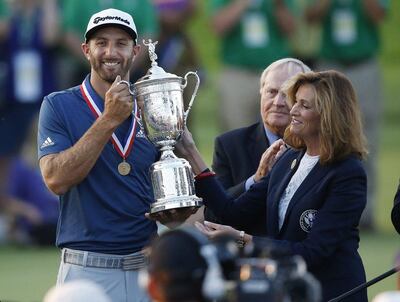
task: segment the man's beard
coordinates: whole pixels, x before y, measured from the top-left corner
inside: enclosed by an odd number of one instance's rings
[[[96,63],[93,69],[95,70],[102,80],[110,84],[112,84],[115,80],[118,75],[120,75],[122,79],[126,77],[127,73],[128,75],[132,64],[125,63],[127,64],[123,65],[122,64],[124,63],[121,63],[121,68],[116,69],[116,70],[111,72],[106,70],[101,63]]]

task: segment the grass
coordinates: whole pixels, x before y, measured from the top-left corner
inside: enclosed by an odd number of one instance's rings
[[[0,301],[26,302],[41,301],[46,291],[55,283],[59,261],[59,253],[57,248],[36,248],[32,247],[28,248],[16,247],[2,247],[0,250]]]
[[[400,251],[400,247],[398,235],[390,232],[379,232],[375,233],[361,233],[360,254],[364,262],[368,281],[393,268],[394,266],[394,260],[396,256]],[[369,287],[368,292],[370,302],[374,296],[382,291],[395,290],[397,286],[397,282],[398,274],[395,274]]]
[[[399,235],[395,233],[390,221],[390,212],[400,175],[400,104],[398,98],[400,94],[400,40],[398,36],[400,25],[400,1],[392,1],[390,13],[382,28],[382,34],[383,46],[380,58],[382,65],[385,96],[383,100],[376,100],[384,103],[384,111],[381,129],[382,134],[379,142],[380,146],[378,180],[378,202],[376,206],[376,216],[378,231],[374,233],[361,233],[360,252],[365,264],[368,281],[393,267],[395,255],[400,251],[400,240]],[[54,248],[43,249],[14,247],[0,247],[0,302],[9,301],[28,302],[41,301],[47,289],[55,283],[59,259],[59,251]],[[219,133],[216,114],[217,102],[215,82],[219,63],[215,54],[218,48],[217,39],[207,30],[208,26],[204,14],[199,14],[198,18],[192,24],[190,30],[194,39],[207,72],[206,82],[202,83],[201,88],[193,108],[194,122],[193,132],[201,152],[205,158],[207,163],[211,163],[214,137]],[[392,276],[368,288],[370,300],[379,292],[396,289],[397,276]]]

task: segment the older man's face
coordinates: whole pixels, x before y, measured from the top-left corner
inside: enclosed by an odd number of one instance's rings
[[[291,118],[289,113],[290,109],[286,101],[286,96],[282,89],[283,84],[292,76],[302,71],[299,67],[295,72],[289,72],[286,65],[280,65],[268,72],[263,85],[260,90],[261,96],[261,114],[264,125],[275,134],[283,135],[285,129],[289,123]]]

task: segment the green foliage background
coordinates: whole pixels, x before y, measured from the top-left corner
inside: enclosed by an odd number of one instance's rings
[[[390,212],[394,195],[400,176],[400,22],[400,1],[392,0],[388,17],[382,27],[382,48],[380,59],[382,65],[385,96],[383,100],[376,100],[377,104],[380,102],[384,104],[384,112],[381,127],[381,136],[379,142],[370,142],[380,145],[378,185],[378,198],[375,211],[378,224],[378,231],[373,233],[361,233],[360,252],[364,261],[368,279],[375,277],[393,267],[395,255],[400,251],[400,237],[395,232],[390,221]],[[0,247],[0,301],[16,301],[20,302],[41,301],[47,289],[55,283],[59,259],[59,253],[57,249],[53,248],[42,249],[21,247]],[[206,15],[203,9],[193,21],[190,27],[190,32],[195,42],[207,74],[206,81],[201,85],[201,89],[195,103],[190,118],[194,120],[192,130],[201,151],[208,163],[211,163],[214,137],[219,133],[216,114],[217,102],[215,82],[219,66],[217,53],[218,47],[218,40],[209,30],[209,25],[206,20]],[[392,276],[368,288],[371,300],[378,292],[396,289],[397,276]]]

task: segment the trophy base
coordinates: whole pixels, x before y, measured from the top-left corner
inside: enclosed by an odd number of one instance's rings
[[[202,198],[200,198],[196,196],[183,196],[179,197],[166,198],[162,201],[158,201],[152,204],[150,210],[150,214],[154,214],[159,212],[173,210],[177,210],[183,208],[190,208],[188,207],[198,208],[202,206],[203,205]]]

